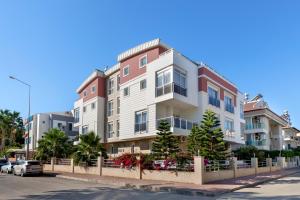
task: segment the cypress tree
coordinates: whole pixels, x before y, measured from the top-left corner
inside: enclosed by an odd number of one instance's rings
[[[152,150],[153,154],[157,157],[166,159],[169,157],[174,155],[180,151],[178,138],[173,135],[171,131],[170,133],[170,127],[169,123],[165,120],[161,120],[159,125],[157,135],[152,145]]]

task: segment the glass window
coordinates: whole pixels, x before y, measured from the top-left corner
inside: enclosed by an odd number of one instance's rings
[[[88,126],[83,126],[82,129],[82,134],[87,134],[88,132]]]
[[[84,106],[83,108],[83,112],[86,112],[86,107]]]
[[[171,92],[172,91],[171,76],[171,70],[166,70],[168,71],[165,71],[157,73],[156,78],[156,96],[160,96]]]
[[[107,127],[107,136],[108,138],[112,138],[113,136],[113,123],[112,122],[108,122]]]
[[[225,131],[228,131],[233,132],[234,130],[234,124],[233,120],[227,119],[225,119],[225,122],[224,127]]]
[[[124,77],[128,75],[129,75],[129,64],[127,67],[126,65],[123,69],[123,75]]]
[[[220,107],[220,102],[219,98],[218,91],[212,88],[213,87],[208,87],[209,105],[210,104],[214,106],[219,107]]]
[[[146,88],[146,79],[145,79],[141,81],[140,82],[140,90],[142,90]]]
[[[116,123],[117,127],[117,137],[119,137],[120,128],[120,124],[118,119]]]
[[[186,96],[187,96],[186,81],[186,75],[178,70],[174,70],[174,92],[181,95]]]
[[[83,93],[85,98],[87,95],[87,91],[83,91],[85,92]]]
[[[117,97],[117,114],[121,113],[120,112],[120,97]]]
[[[127,88],[124,88],[124,96],[129,96],[129,87],[125,87]]]
[[[108,95],[112,94],[113,93],[114,85],[114,79],[112,78],[110,79],[108,79],[107,87]]]
[[[93,103],[95,102],[91,103],[91,109],[94,109],[95,107],[95,103]]]
[[[68,126],[68,130],[71,131],[73,130],[73,123],[70,123],[69,121]]]
[[[145,110],[141,111],[139,111],[135,113],[135,132],[139,132],[146,131],[147,127],[147,111]]]
[[[244,119],[244,103],[241,102],[240,105],[240,118],[243,119]]]
[[[141,58],[140,59],[139,68],[140,66],[140,68],[145,66],[147,63],[147,55],[146,55]]]
[[[118,75],[117,78],[117,89],[119,92],[120,86],[120,75]]]
[[[109,116],[113,115],[113,101],[111,100],[112,101],[108,101],[107,108],[107,115]]]
[[[96,86],[92,86],[91,91],[93,93],[97,92],[96,91]]]
[[[229,112],[234,113],[234,109],[233,102],[232,98],[228,96],[225,96],[224,100],[225,106],[225,110]]]
[[[80,116],[80,108],[76,108],[74,111],[74,122],[77,123],[79,122]]]

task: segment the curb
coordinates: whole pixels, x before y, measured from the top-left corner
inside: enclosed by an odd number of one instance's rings
[[[166,192],[176,194],[191,196],[201,196],[214,197],[247,188],[253,187],[275,180],[291,175],[295,174],[300,173],[300,171],[295,171],[297,172],[293,172],[278,176],[278,177],[263,179],[265,180],[258,181],[254,183],[245,185],[231,189],[226,190],[228,191],[212,192],[207,192],[195,189],[176,188],[174,187],[164,187],[152,185],[139,185],[122,182],[106,183],[105,184],[109,186],[121,187],[123,189],[132,189],[141,191],[152,192]],[[87,182],[100,184],[104,183],[99,180],[94,179],[80,178],[62,175],[52,174],[52,176],[59,178],[73,180]]]

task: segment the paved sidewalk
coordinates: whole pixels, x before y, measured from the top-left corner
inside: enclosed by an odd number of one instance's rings
[[[54,175],[59,178],[62,178],[103,184],[117,186],[123,188],[129,188],[148,191],[157,192],[170,192],[180,194],[190,195],[194,196],[198,195],[211,196],[217,196],[226,193],[238,190],[243,188],[257,185],[292,174],[300,173],[300,168],[295,168],[297,169],[282,170],[270,173],[259,174],[258,176],[250,176],[227,180],[215,182],[203,185],[189,184],[161,181],[142,180],[114,177],[92,175],[80,174],[65,173],[55,172],[55,173],[47,171],[45,173],[50,175]]]

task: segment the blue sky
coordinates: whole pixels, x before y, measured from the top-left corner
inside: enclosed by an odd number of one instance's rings
[[[32,84],[32,113],[42,112],[70,110],[77,97],[75,90],[88,75],[96,68],[102,69],[106,66],[110,66],[116,63],[116,56],[121,52],[136,45],[158,37],[168,44],[192,59],[196,61],[202,61],[208,64],[237,85],[241,91],[249,93],[252,97],[258,93],[262,93],[274,111],[281,113],[287,108],[290,112],[294,125],[300,128],[300,108],[298,100],[300,96],[299,89],[300,65],[300,1],[292,1],[212,1],[193,1],[129,0],[77,1],[79,0],[8,1],[0,0],[0,110],[5,108],[20,111],[23,116],[27,115],[27,93],[26,88],[17,82],[8,79],[8,75],[13,75]]]

